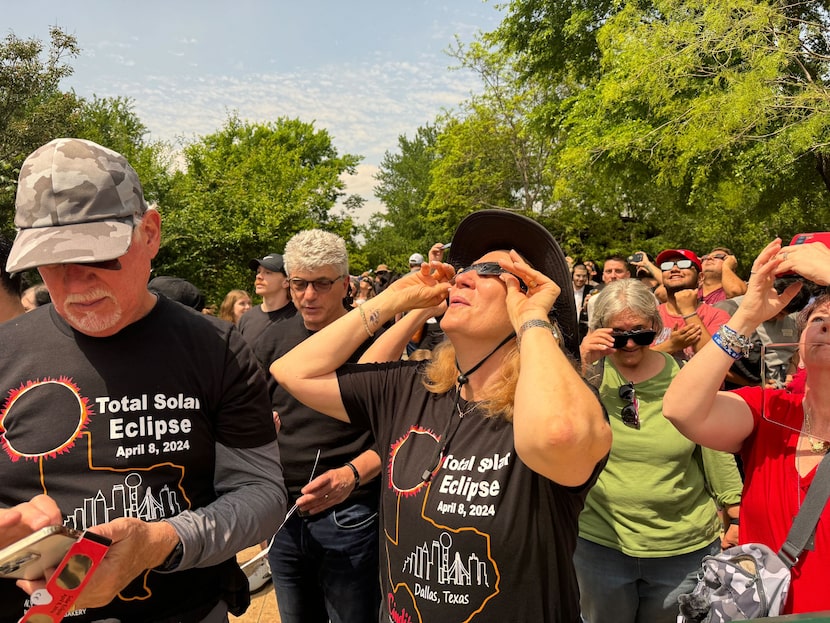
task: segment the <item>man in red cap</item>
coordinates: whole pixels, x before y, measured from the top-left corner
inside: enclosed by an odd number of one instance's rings
[[[669,249],[661,252],[656,259],[656,264],[661,271],[663,283],[666,293],[667,301],[658,307],[665,328],[655,341],[655,347],[659,350],[672,353],[684,360],[690,359],[730,317],[728,313],[704,303],[699,303],[697,298],[699,277],[702,268],[701,261],[695,253],[686,249]]]

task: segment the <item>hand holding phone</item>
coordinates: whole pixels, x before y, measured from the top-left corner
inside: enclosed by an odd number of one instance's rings
[[[54,569],[59,564],[73,544],[80,538],[82,532],[61,526],[52,525],[41,529],[19,540],[0,551],[0,577],[29,580],[45,579],[47,569]]]

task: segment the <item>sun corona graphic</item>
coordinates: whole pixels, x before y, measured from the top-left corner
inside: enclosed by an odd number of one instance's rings
[[[0,412],[0,445],[13,462],[20,460],[37,460],[45,458],[53,458],[73,447],[76,441],[88,424],[89,418],[93,413],[86,398],[81,396],[79,387],[67,377],[59,377],[25,382],[20,387],[10,390]],[[43,392],[50,398],[46,404],[60,405],[61,417],[52,418],[49,432],[31,430],[29,423],[35,420],[26,416],[30,405],[43,404]]]

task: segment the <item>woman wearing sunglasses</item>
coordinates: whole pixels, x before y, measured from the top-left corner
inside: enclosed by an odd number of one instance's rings
[[[610,428],[592,389],[581,379],[571,360],[578,355],[575,309],[568,266],[558,244],[540,224],[501,209],[473,213],[460,224],[452,240],[450,264],[433,261],[390,285],[386,290],[305,341],[270,367],[275,378],[301,401],[333,417],[373,429],[383,461],[381,499],[381,576],[386,597],[384,620],[478,622],[526,621],[576,623],[580,621],[578,590],[572,561],[578,514],[611,446]],[[351,351],[397,313],[438,305],[449,298],[441,326],[449,340],[435,349],[432,361],[343,365]],[[396,324],[387,333],[400,329],[405,342],[412,330]],[[551,311],[562,322],[561,330],[549,321]]]
[[[580,520],[575,562],[581,594],[582,613],[586,623],[676,623],[678,611],[677,596],[693,589],[702,557],[721,550],[721,524],[716,501],[736,516],[742,484],[732,455],[701,449],[678,433],[662,416],[662,398],[680,366],[672,356],[649,348],[662,325],[656,299],[648,287],[635,278],[609,283],[598,296],[588,332],[580,347],[586,376],[599,387],[601,401],[608,411],[613,432],[611,455],[595,486],[590,490]],[[737,525],[723,536],[729,545],[737,541]],[[707,481],[717,500],[707,492]]]

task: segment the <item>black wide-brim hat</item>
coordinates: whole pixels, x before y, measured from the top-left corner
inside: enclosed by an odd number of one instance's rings
[[[499,250],[516,250],[528,263],[551,279],[560,287],[561,291],[548,315],[557,322],[561,332],[564,347],[575,360],[579,361],[579,344],[577,319],[570,268],[559,245],[547,229],[533,219],[505,210],[481,210],[468,215],[458,226],[453,236],[448,262],[458,269],[469,266],[488,252]]]

